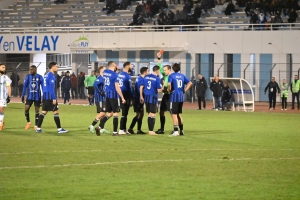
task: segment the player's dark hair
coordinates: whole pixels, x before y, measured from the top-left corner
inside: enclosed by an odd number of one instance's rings
[[[100,66],[98,69],[99,74],[101,69],[102,71],[102,69],[106,67],[105,66]]]
[[[140,70],[140,74],[141,74],[145,73],[148,69],[148,67],[142,67]]]
[[[55,62],[51,62],[48,64],[48,68],[50,69],[54,66],[58,64]]]
[[[167,67],[170,71],[171,70],[171,66],[170,65],[166,65],[163,67]]]
[[[156,65],[153,67],[153,72],[160,70],[160,67]]]
[[[180,64],[176,63],[174,64],[173,64],[172,68],[174,72],[179,72],[180,70]]]
[[[33,65],[29,68],[38,68],[34,65]]]
[[[128,62],[125,62],[123,65],[123,69],[124,68],[132,63]]]
[[[5,65],[2,63],[0,63],[0,66]]]
[[[108,67],[110,67],[110,65],[111,65],[115,62],[113,61],[109,61],[108,63]]]

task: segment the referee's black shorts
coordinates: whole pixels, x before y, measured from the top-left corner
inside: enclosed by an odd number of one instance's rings
[[[173,114],[182,114],[183,102],[170,102],[170,113]]]
[[[89,86],[88,89],[88,95],[94,95],[94,87],[93,86]]]
[[[58,110],[58,106],[57,102],[56,104],[53,104],[53,100],[43,100],[42,111],[56,111]]]
[[[162,112],[169,111],[170,103],[170,94],[164,94],[161,101],[160,106],[160,111]]]
[[[119,113],[120,111],[120,99],[118,98],[106,98],[105,111],[109,113],[113,112],[114,113]]]

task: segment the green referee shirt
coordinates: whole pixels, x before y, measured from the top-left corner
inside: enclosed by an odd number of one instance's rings
[[[85,87],[87,82],[88,83],[88,87],[93,87],[94,83],[96,80],[96,76],[94,76],[96,75],[92,76],[91,75],[87,77],[84,81]]]
[[[169,94],[168,90],[167,92],[168,84],[168,77],[169,76],[165,75],[164,70],[162,64],[163,63],[159,63],[157,64],[160,68],[160,72],[163,76],[164,82],[163,88],[164,87],[162,92],[165,94]]]

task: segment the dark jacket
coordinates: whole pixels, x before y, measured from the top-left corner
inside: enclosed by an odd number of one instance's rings
[[[61,83],[61,89],[64,90],[70,90],[72,86],[72,84],[71,77],[69,76],[64,76]]]
[[[85,77],[82,75],[78,77],[78,86],[81,87],[85,87],[84,83]]]
[[[206,92],[208,87],[207,82],[203,76],[201,80],[200,78],[196,83],[196,93],[197,97],[204,97],[206,96]]]
[[[77,77],[74,75],[71,76],[72,86],[74,88],[76,88],[78,83],[77,82]]]
[[[11,86],[13,87],[17,86],[20,79],[18,74],[12,73],[11,77],[10,75],[11,82],[12,80]]]
[[[222,97],[222,90],[224,86],[222,81],[220,79],[217,83],[214,79],[210,84],[210,90],[213,92],[213,96],[217,98]]]
[[[272,82],[273,81],[269,82],[264,91],[265,92],[266,92],[268,88],[268,92],[271,93],[278,93],[276,92],[280,93],[280,88],[277,82],[276,81]]]
[[[226,101],[229,102],[231,98],[231,91],[229,87],[224,87],[222,91],[222,101]]]

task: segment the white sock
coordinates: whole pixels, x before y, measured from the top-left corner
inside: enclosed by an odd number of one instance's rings
[[[4,119],[4,114],[0,114],[0,123],[1,125]]]
[[[63,128],[59,128],[58,131],[59,131]]]

